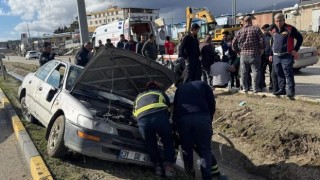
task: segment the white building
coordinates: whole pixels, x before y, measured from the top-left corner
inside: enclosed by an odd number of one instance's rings
[[[103,11],[88,13],[87,14],[88,29],[92,34],[96,28],[100,26],[117,20],[131,18],[138,18],[142,20],[149,20],[154,21],[154,20],[159,18],[159,9],[155,9],[137,8],[119,8],[116,6],[112,7],[110,7],[107,9]]]

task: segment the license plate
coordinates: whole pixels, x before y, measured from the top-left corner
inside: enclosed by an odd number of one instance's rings
[[[149,156],[147,154],[131,151],[125,150],[121,150],[119,156],[119,158],[124,159],[128,159],[136,161],[147,162],[149,162]]]
[[[305,53],[304,52],[303,57],[311,57],[313,53],[309,52],[311,53]]]

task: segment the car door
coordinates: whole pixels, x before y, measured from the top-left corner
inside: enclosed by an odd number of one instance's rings
[[[46,79],[46,80],[41,82],[38,87],[36,95],[37,103],[36,102],[35,107],[37,110],[37,114],[43,125],[47,126],[49,122],[52,115],[51,109],[56,100],[55,100],[61,90],[63,86],[64,79],[66,72],[66,65],[62,63],[60,63],[50,74]],[[48,99],[47,96],[48,98],[49,93],[53,95],[53,98]]]
[[[39,83],[43,82],[52,70],[57,64],[57,62],[48,62],[36,71],[34,75],[27,81],[25,86],[26,90],[26,104],[31,114],[37,118],[38,118],[36,111],[35,105],[37,89],[38,89]]]

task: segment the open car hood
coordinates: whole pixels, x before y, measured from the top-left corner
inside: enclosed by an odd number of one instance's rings
[[[106,92],[120,96],[133,101],[137,95],[145,90],[146,83],[152,80],[159,82],[163,91],[167,90],[174,82],[174,72],[153,60],[150,59],[126,50],[115,48],[102,48],[97,53],[84,68],[74,84],[71,91],[84,90],[96,90]]]

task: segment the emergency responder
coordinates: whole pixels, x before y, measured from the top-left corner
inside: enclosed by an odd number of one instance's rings
[[[276,27],[271,31],[272,37],[272,44],[271,53],[269,57],[269,61],[273,61],[273,67],[275,70],[278,80],[279,90],[273,94],[275,95],[286,95],[290,98],[295,97],[295,84],[293,70],[294,58],[298,58],[298,51],[302,45],[303,39],[302,35],[299,32],[294,26],[285,23],[285,19],[283,13],[279,13],[274,16]],[[285,89],[286,83],[286,78],[288,85],[288,94]],[[294,39],[296,39],[296,43],[294,43]]]
[[[163,175],[163,168],[166,177],[172,178],[175,174],[173,167],[175,160],[175,155],[171,123],[170,125],[169,118],[169,113],[168,109],[170,105],[170,101],[167,95],[163,92],[161,90],[159,83],[154,81],[152,81],[147,83],[146,87],[146,91],[138,95],[134,101],[134,105],[133,116],[137,119],[138,123],[139,129],[145,141],[146,148],[150,157],[151,162],[154,164],[155,170],[155,174],[159,176]],[[161,160],[160,154],[158,150],[157,135],[161,138],[161,142],[163,143],[164,155],[164,161]],[[165,162],[163,164],[160,162]]]
[[[55,53],[52,51],[51,44],[50,42],[44,42],[43,49],[43,51],[39,58],[39,62],[40,66],[41,66],[48,62],[49,61],[54,59],[55,57]]]
[[[202,81],[192,81],[187,83],[179,85],[176,91],[174,99],[174,104],[173,119],[175,126],[178,130],[181,146],[183,153],[184,164],[186,173],[193,175],[194,170],[193,163],[193,150],[196,146],[196,150],[201,158],[201,168],[202,178],[206,180],[212,179],[212,177],[219,177],[220,180],[227,177],[220,175],[217,163],[211,151],[211,139],[213,134],[212,125],[212,119],[215,112],[215,99],[212,90],[209,85]]]

